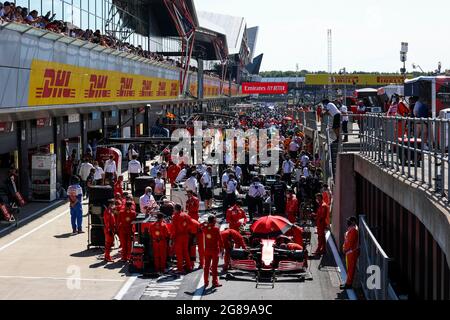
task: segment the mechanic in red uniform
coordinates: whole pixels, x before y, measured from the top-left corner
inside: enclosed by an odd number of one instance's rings
[[[209,285],[209,275],[211,270],[213,280],[213,287],[222,287],[218,280],[218,269],[219,255],[223,250],[223,244],[222,239],[219,228],[216,225],[216,217],[211,215],[208,219],[208,225],[203,228],[203,231],[205,239],[205,257],[204,280],[204,288],[206,289]]]
[[[192,271],[189,250],[189,230],[191,226],[192,220],[189,215],[183,212],[181,205],[177,204],[176,203],[174,213],[172,219],[172,225],[173,231],[171,236],[174,243],[174,249],[177,260],[177,265],[178,273],[184,273],[185,270],[188,273]],[[185,269],[182,267],[185,261]]]
[[[115,262],[111,257],[110,253],[114,243],[114,237],[116,229],[116,224],[114,212],[115,207],[115,203],[114,199],[108,200],[108,206],[103,213],[104,221],[105,246],[105,253],[104,260],[107,262]]]
[[[194,269],[194,264],[196,260],[197,247],[198,245],[199,263],[199,267],[203,269],[204,263],[204,237],[202,227],[205,225],[196,220],[192,219],[190,229],[190,239],[189,243],[190,245],[190,250],[191,268]]]
[[[150,227],[150,234],[152,239],[153,249],[154,263],[155,273],[164,273],[166,268],[167,261],[168,241],[170,238],[169,230],[164,220],[164,215],[161,213],[157,213],[157,222],[153,223]]]
[[[114,194],[120,194],[122,197],[123,193],[123,177],[121,174],[121,177],[120,175],[114,185]]]
[[[348,228],[345,237],[345,241],[343,247],[343,251],[346,257],[347,275],[347,280],[345,285],[340,287],[342,289],[351,289],[353,284],[357,261],[360,254],[359,243],[359,231],[357,225],[357,221],[356,217],[350,217],[347,221]]]
[[[318,246],[314,254],[317,255],[324,255],[326,252],[326,236],[325,234],[327,226],[326,221],[327,223],[327,218],[329,214],[329,208],[323,200],[322,194],[316,194],[316,200],[318,204],[318,208],[316,214],[316,221],[318,237]]]
[[[230,259],[231,251],[235,248],[239,249],[240,248],[244,249],[248,248],[246,247],[244,239],[241,234],[237,231],[233,229],[227,229],[223,231],[222,230],[221,235],[225,253],[224,254],[224,263],[223,270],[224,272],[228,271],[228,270],[230,266]]]
[[[198,221],[199,219],[199,209],[200,203],[199,199],[195,196],[192,190],[188,190],[187,192],[187,196],[188,198],[186,202],[186,210],[189,216],[194,220]]]
[[[229,228],[234,230],[239,231],[240,228],[242,224],[239,220],[244,219],[244,226],[247,222],[247,218],[244,210],[237,204],[228,209],[226,213],[226,221],[229,225]]]
[[[328,185],[326,183],[323,187],[322,193],[323,199],[326,205],[330,208],[331,208],[332,199],[332,195]],[[330,210],[328,210],[328,213],[326,221],[327,228],[329,227],[331,223]]]
[[[296,225],[294,225],[285,235],[293,238],[293,242],[296,243],[301,246],[304,247],[303,236],[303,229],[300,227]]]
[[[167,171],[167,174],[168,182],[172,184],[173,185],[178,175],[181,170],[181,167],[173,162],[174,161],[170,161],[169,164]]]
[[[136,220],[136,211],[132,209],[132,201],[127,201],[125,208],[120,211],[118,228],[119,230],[119,236],[121,244],[122,249],[121,256],[121,261],[126,261],[130,260],[131,256],[132,238],[132,222]]]
[[[136,204],[134,200],[132,195],[127,193],[124,193],[125,201],[122,202],[125,204],[129,201],[132,202],[132,208],[135,212],[136,210]]]
[[[289,189],[287,195],[286,208],[285,208],[288,218],[288,220],[292,223],[296,223],[299,213],[299,202],[292,189]]]

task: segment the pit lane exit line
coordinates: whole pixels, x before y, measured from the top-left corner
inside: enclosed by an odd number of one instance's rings
[[[92,279],[86,278],[58,277],[47,277],[27,276],[0,276],[0,279],[14,279],[35,280],[58,280],[65,281],[70,280],[77,281],[98,282],[123,282],[123,280],[119,279]]]
[[[139,275],[140,274],[132,274],[131,276],[123,286],[117,294],[113,299],[114,300],[122,300],[123,298],[127,293],[133,284],[137,279]]]
[[[67,210],[37,227],[28,232],[14,240],[8,243],[1,247],[0,248],[0,252],[1,252],[6,249],[20,241],[39,230],[58,219],[63,216],[68,214],[70,211],[70,209],[67,209]]]

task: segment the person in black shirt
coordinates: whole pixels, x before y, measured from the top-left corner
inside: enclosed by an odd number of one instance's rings
[[[86,197],[89,198],[90,187],[91,189],[95,184],[94,176],[96,171],[96,169],[94,168],[92,169],[91,169],[89,174],[86,180]]]
[[[286,194],[287,188],[287,184],[283,181],[281,180],[281,176],[277,174],[276,178],[276,182],[272,185],[271,189],[272,197],[272,201],[274,204],[276,208],[276,214],[282,216],[286,216],[285,214]]]

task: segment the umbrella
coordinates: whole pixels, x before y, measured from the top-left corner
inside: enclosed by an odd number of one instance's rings
[[[251,229],[253,236],[264,238],[275,238],[288,232],[293,226],[293,224],[289,222],[286,218],[279,216],[267,216],[262,218],[261,218],[252,225]]]

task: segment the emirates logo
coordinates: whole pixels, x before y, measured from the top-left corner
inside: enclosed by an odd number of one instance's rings
[[[211,239],[212,237],[212,235],[211,234],[207,234],[206,237],[207,239]]]
[[[159,236],[160,234],[159,230],[158,232],[157,230],[155,233],[156,236]]]

